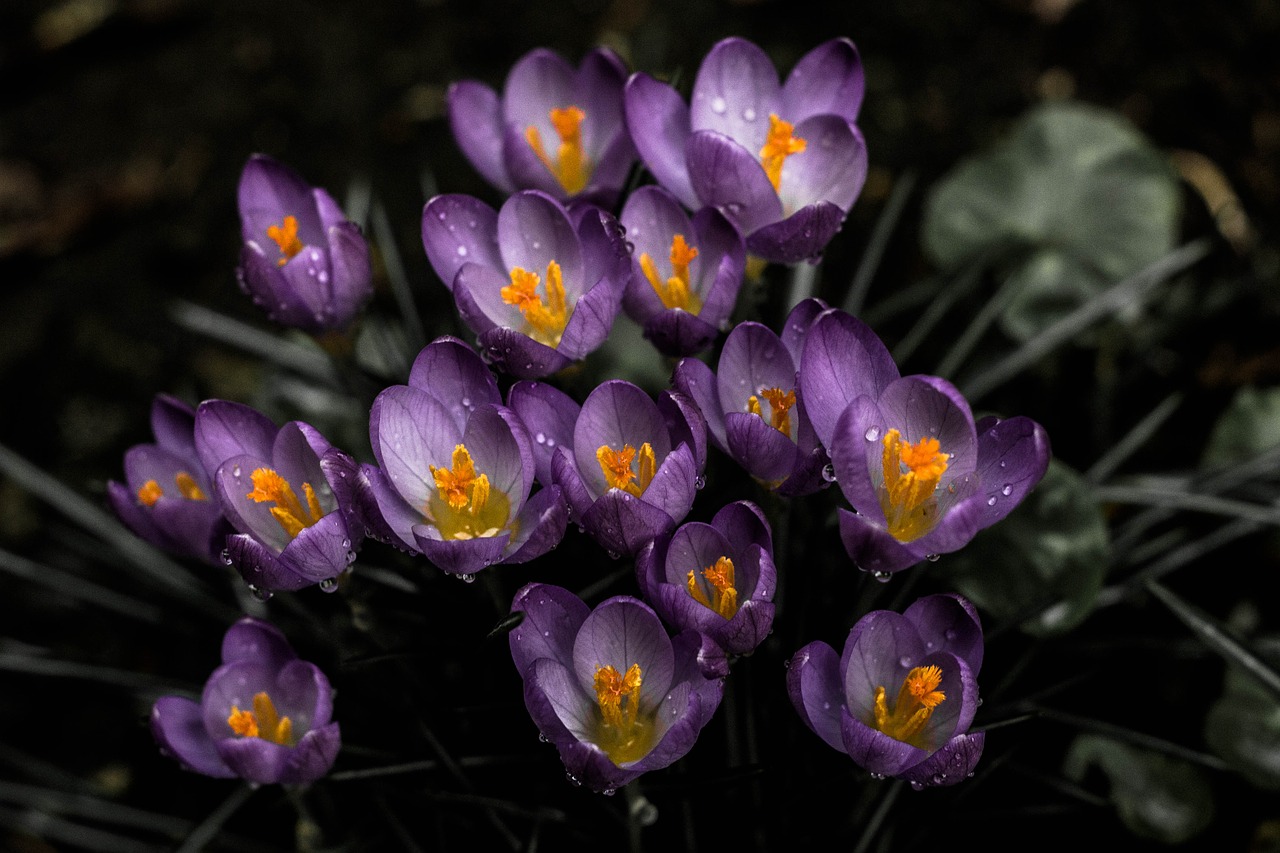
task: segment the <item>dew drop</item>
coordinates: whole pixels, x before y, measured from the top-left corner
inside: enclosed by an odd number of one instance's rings
[[[699,475],[695,478],[694,484],[696,489],[700,490],[704,488],[706,484],[706,480],[705,476]]]
[[[546,735],[540,732],[539,732],[538,736],[538,740],[543,743],[548,743],[550,742]]]
[[[606,788],[600,791],[601,795],[606,796],[614,796],[616,793],[616,789],[612,788]]]
[[[618,552],[609,549],[608,554],[609,558],[613,560],[617,560],[621,558],[621,554]]]
[[[465,245],[459,245],[456,250],[458,257],[465,257],[469,251]]]
[[[320,581],[318,585],[321,591],[327,593],[334,593],[338,588],[338,579],[335,577],[330,577]]]
[[[545,445],[547,441],[546,435],[542,432],[538,432],[535,436],[535,441],[541,445]]]
[[[242,474],[242,470],[240,466],[236,464],[233,468],[231,473],[234,478],[240,478]]]
[[[993,506],[997,503],[997,499],[994,495],[987,500],[987,506]]]
[[[884,780],[886,778],[885,774],[877,773],[872,772],[870,776],[873,780],[880,781]]]
[[[920,791],[924,789],[925,785],[921,782],[917,781],[912,781],[910,784],[912,789],[916,791]]]
[[[317,273],[317,278],[319,282],[323,284],[328,282],[329,275],[327,271],[322,270]]]
[[[263,602],[267,601],[273,596],[273,592],[270,590],[260,588],[253,585],[249,585],[250,592],[258,600]]]
[[[1005,460],[1001,460],[999,464],[1000,468],[1005,468],[1007,465],[1007,461]]]
[[[1011,484],[1005,484],[1001,490],[1001,494],[1007,497],[1011,495],[1013,488]]]
[[[220,557],[222,564],[230,566],[233,562],[228,549],[223,549],[221,552]]]
[[[345,538],[342,540],[341,547],[344,549],[351,549],[351,541],[349,538]]]
[[[878,440],[880,436],[880,428],[874,425],[869,427],[868,427],[864,434],[865,441],[874,442]]]
[[[925,559],[930,562],[937,562],[941,555],[934,553],[932,554],[927,554]]]
[[[356,552],[352,550],[347,552],[345,559],[348,566],[352,565],[355,561],[357,557]]]
[[[958,633],[954,628],[949,628],[944,631],[944,637],[949,641],[954,641],[958,638]]]
[[[475,574],[463,574],[459,576],[462,581],[469,584],[475,581]]]
[[[749,107],[744,110],[742,114],[742,118],[746,121],[754,121],[756,118],[756,112],[753,108]]]
[[[837,478],[833,463],[828,463],[821,469],[821,475],[824,480],[829,483],[835,482]]]
[[[871,573],[873,578],[877,581],[883,583],[887,582],[892,578],[892,573],[880,570],[876,570]]]
[[[899,659],[899,663],[901,667],[906,668],[910,668],[912,663],[912,658],[904,655]]]
[[[727,107],[727,105],[723,97],[717,96],[713,98],[710,106],[712,111],[718,114],[725,114]]]

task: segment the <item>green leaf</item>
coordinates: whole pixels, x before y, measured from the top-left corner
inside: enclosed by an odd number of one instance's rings
[[[1023,619],[1021,628],[1032,635],[1048,635],[1067,631],[1085,618],[1092,608],[1109,562],[1109,540],[1105,521],[1091,487],[1077,471],[1054,459],[1040,484],[1014,512],[1001,522],[980,533],[966,548],[949,557],[944,564],[958,590],[982,609],[1001,619]]]
[[[1139,749],[1113,739],[1097,735],[1082,735],[1073,742],[1064,762],[1064,773],[1075,782],[1082,782],[1091,767],[1097,767],[1108,778],[1110,785],[1109,797],[1123,823],[1137,835],[1169,844],[1178,844],[1186,841],[1205,829],[1212,819],[1214,810],[1212,790],[1199,767],[1164,754]]]
[[[1181,204],[1179,184],[1169,163],[1127,121],[1112,112],[1081,104],[1049,103],[1033,109],[1019,121],[1008,138],[989,151],[963,162],[934,186],[927,201],[922,236],[925,252],[941,267],[952,270],[993,245],[1008,244],[1003,260],[1007,275],[1020,283],[1017,294],[1002,315],[1002,324],[1009,335],[1024,341],[1094,294],[1165,256],[1174,247]]]
[[[1239,667],[1233,666],[1227,669],[1222,695],[1210,709],[1205,722],[1205,736],[1209,747],[1233,768],[1256,786],[1270,790],[1280,790],[1280,702],[1253,676]],[[1266,638],[1255,643],[1254,648],[1258,655],[1274,667],[1280,666],[1280,638]]]
[[[1239,389],[1230,404],[1215,423],[1203,455],[1202,467],[1214,469],[1246,461],[1273,447],[1280,445],[1280,388],[1258,389],[1250,385]]]

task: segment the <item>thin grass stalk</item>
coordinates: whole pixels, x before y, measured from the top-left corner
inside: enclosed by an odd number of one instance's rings
[[[874,226],[866,247],[861,255],[857,269],[841,306],[844,311],[854,316],[858,316],[890,240],[896,229],[907,201],[917,182],[917,174],[910,170],[903,173],[894,184],[892,191]]]

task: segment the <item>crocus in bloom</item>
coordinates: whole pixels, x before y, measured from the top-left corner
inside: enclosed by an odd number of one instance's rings
[[[641,601],[627,595],[611,598],[592,609],[566,589],[534,582],[518,592],[511,608],[524,618],[508,637],[514,663],[524,682],[524,701],[541,734],[557,747],[571,779],[597,791],[611,792],[649,770],[665,767],[686,754],[718,706],[723,693],[723,678],[704,675],[698,659],[703,639],[693,630],[669,637],[656,613]]]
[[[225,512],[237,532],[227,537],[225,558],[253,588],[264,591],[296,590],[319,582],[327,589],[354,560],[358,541],[347,522],[347,513],[339,506],[330,478],[351,465],[349,458],[306,422],[292,421],[278,428],[267,416],[241,403],[209,399],[198,406],[195,419],[195,444],[202,463],[211,476]]]
[[[281,632],[269,623],[246,617],[231,626],[223,636],[222,663],[208,679],[199,703],[185,697],[167,696],[157,699],[150,717],[151,730],[163,753],[176,759],[188,770],[220,779],[239,777],[256,784],[306,785],[329,773],[340,747],[339,723],[332,722],[332,691],[326,675],[314,664],[300,660]]]
[[[601,48],[588,52],[576,70],[561,56],[547,49],[534,49],[515,64],[508,75],[501,95],[483,83],[469,79],[452,84],[447,94],[448,115],[453,134],[465,156],[487,181],[507,195],[519,189],[540,189],[563,201],[582,199],[612,207],[636,157],[622,115],[622,91],[627,69],[614,52]]]
[[[639,154],[654,177],[692,211],[707,205],[718,208],[741,230],[750,253],[766,260],[788,263],[817,258],[841,225],[866,180],[867,162],[865,143],[855,123],[864,92],[863,70],[856,48],[847,38],[828,41],[803,56],[781,86],[775,66],[758,46],[740,38],[729,38],[717,43],[702,61],[688,105],[672,87],[638,71],[627,82],[624,105],[627,124]]]
[[[706,460],[706,423],[692,402],[677,392],[663,391],[656,404],[643,389],[623,380],[609,380],[596,387],[584,401],[574,429],[572,447],[558,446],[552,458],[553,477],[569,501],[571,516],[613,555],[634,554],[656,537],[671,530],[689,513]]]
[[[912,566],[928,556],[959,550],[979,531],[1006,517],[1044,476],[1051,452],[1044,428],[1031,419],[986,417],[975,422],[968,403],[956,388],[941,378],[920,375],[901,377],[880,340],[862,322],[834,308],[817,319],[807,336],[800,371],[801,392],[816,432],[828,450],[839,486],[854,511],[839,509],[840,531],[846,550],[860,569],[885,574]]]
[[[422,222],[423,246],[436,273],[452,292],[461,318],[477,335],[482,353],[499,369],[518,378],[529,379],[547,376],[586,356],[604,342],[616,316],[630,270],[630,258],[620,224],[610,215],[594,207],[583,207],[572,217],[558,201],[541,191],[528,190],[509,197],[498,213],[480,200],[464,195],[437,195],[425,205]]]
[[[691,220],[674,196],[664,189],[653,185],[639,188],[629,196],[619,218],[633,247],[632,271],[623,301],[627,314],[643,326],[645,335],[662,354],[678,357],[707,349],[727,324],[743,280],[745,265],[745,252],[739,232],[714,208],[702,208]]]
[[[373,535],[410,552],[423,554],[445,572],[466,576],[495,563],[521,563],[541,555],[559,543],[567,523],[567,511],[558,486],[547,486],[530,496],[537,469],[531,439],[517,415],[504,406],[491,373],[474,351],[455,338],[441,338],[424,348],[415,361],[407,385],[392,386],[379,393],[370,412],[370,440],[377,464],[360,466],[375,511],[366,511]]]
[[[903,613],[876,610],[859,619],[850,632],[840,654],[821,640],[809,644],[795,653],[787,669],[787,685],[792,702],[807,726],[832,747],[849,755],[856,763],[877,776],[904,778],[917,787],[952,785],[968,777],[981,756],[986,734],[968,732],[979,702],[977,679],[983,656],[983,636],[977,612],[968,601],[956,595],[938,594],[917,600]]]
[[[294,170],[268,156],[259,154],[251,156],[240,177],[238,200],[244,241],[237,275],[242,288],[276,323],[314,333],[347,329],[372,295],[372,276],[368,246],[357,224],[349,221],[327,191],[309,186]]]
[[[196,452],[194,441],[194,408],[176,398],[161,393],[153,401],[150,418],[155,443],[133,446],[124,456],[125,482],[112,481],[107,484],[108,498],[117,516],[138,536],[169,552],[217,565],[227,534],[234,532],[224,517],[215,492]]]
[[[724,506],[709,523],[691,522],[678,527],[672,536],[659,537],[636,556],[636,572],[643,595],[666,622],[678,629],[693,629],[709,637],[724,651],[738,656],[752,652],[771,630],[775,610],[773,602],[777,577],[773,561],[771,530],[760,509],[750,501],[738,501]]]
[[[766,487],[787,495],[809,494],[828,484],[820,475],[828,460],[807,418],[804,403],[797,393],[797,367],[810,323],[827,307],[818,299],[800,301],[788,315],[781,337],[762,324],[749,321],[738,324],[726,338],[715,372],[703,362],[689,357],[677,364],[673,383],[683,393],[694,400],[705,417],[711,442]]]

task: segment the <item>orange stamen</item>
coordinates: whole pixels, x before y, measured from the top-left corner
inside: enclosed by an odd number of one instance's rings
[[[648,253],[641,253],[639,261],[643,273],[664,305],[668,309],[680,309],[696,315],[702,307],[700,295],[690,289],[690,276],[689,265],[698,254],[697,248],[688,245],[683,235],[676,233],[673,237],[670,254],[673,275],[664,281],[661,276],[654,261]]]
[[[550,109],[549,118],[553,128],[560,139],[554,160],[548,154],[544,146],[538,129],[532,124],[525,129],[525,139],[537,156],[557,180],[565,191],[571,195],[581,192],[589,181],[592,168],[583,149],[581,126],[586,114],[582,109],[572,106]]]
[[[283,266],[303,249],[303,245],[298,237],[298,222],[295,216],[286,215],[280,226],[270,225],[266,230],[267,236],[276,243],[282,256],[277,262],[278,266]]]
[[[305,508],[289,483],[271,468],[258,468],[250,474],[255,488],[245,496],[259,503],[272,502],[277,504],[269,510],[272,516],[291,539],[297,536],[301,530],[318,522],[325,515],[316,494],[310,483],[302,483],[306,504]]]
[[[536,292],[541,280],[537,274],[519,267],[513,268],[510,275],[511,284],[502,288],[500,294],[506,304],[514,305],[524,318],[528,326],[527,333],[531,338],[553,348],[558,346],[571,312],[567,305],[560,264],[553,260],[548,264],[545,289],[546,301]]]
[[[698,580],[696,571],[689,571],[687,578],[687,588],[691,597],[727,620],[732,618],[738,611],[738,595],[735,586],[735,568],[731,559],[723,555],[712,565],[700,572],[710,590],[710,594]]]
[[[780,193],[781,173],[785,160],[789,156],[803,152],[808,145],[805,139],[793,136],[794,126],[771,113],[768,135],[765,143],[759,153],[762,165],[775,191]]]
[[[884,482],[880,496],[882,510],[885,514],[889,532],[901,541],[912,541],[929,531],[936,520],[937,509],[934,494],[942,475],[947,471],[949,455],[940,451],[940,443],[936,438],[924,437],[914,444],[903,442],[898,429],[889,429],[883,440],[882,466]]]
[[[638,498],[642,495],[652,480],[656,470],[656,457],[649,442],[644,442],[639,450],[628,444],[619,451],[611,448],[607,445],[600,445],[596,454],[608,487],[621,489]]]
[[[281,718],[267,692],[259,692],[253,696],[253,711],[243,710],[234,705],[226,722],[235,734],[242,737],[256,737],[281,745],[290,746],[294,744],[291,719],[286,716]]]
[[[165,494],[156,480],[152,479],[145,482],[137,491],[137,498],[141,504],[148,507],[152,507]]]
[[[937,689],[942,679],[942,672],[939,667],[931,665],[911,669],[904,679],[893,710],[888,709],[886,690],[884,686],[877,687],[874,695],[873,718],[870,722],[876,729],[900,741],[919,746],[918,737],[935,708],[946,699],[945,693]]]

